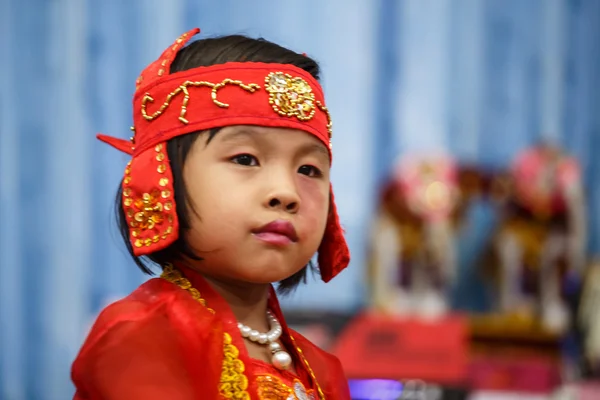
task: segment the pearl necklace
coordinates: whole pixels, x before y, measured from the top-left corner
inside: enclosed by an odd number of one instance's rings
[[[265,345],[267,345],[272,354],[271,363],[277,368],[281,370],[285,370],[289,368],[292,362],[291,356],[287,352],[282,349],[281,345],[277,342],[282,334],[282,329],[281,325],[275,316],[269,311],[267,311],[267,316],[270,328],[269,332],[265,333],[261,333],[243,324],[238,322],[238,327],[243,337],[253,342]]]

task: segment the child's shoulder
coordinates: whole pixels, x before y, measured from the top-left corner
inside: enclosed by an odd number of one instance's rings
[[[170,301],[176,293],[178,288],[170,283],[160,279],[150,279],[142,284],[127,296],[105,307],[99,314],[94,327],[109,325],[113,325],[120,322],[141,320],[151,315],[159,315],[165,311],[161,306],[165,303]]]
[[[110,331],[115,331],[115,327],[122,327],[125,325],[139,329],[154,322],[159,323],[164,322],[168,319],[169,305],[180,291],[178,287],[162,279],[155,278],[145,282],[127,296],[110,304],[103,309],[98,316],[91,330],[88,341],[100,338]]]
[[[152,279],[143,284],[128,296],[106,307],[99,315],[72,366],[72,378],[78,392],[82,394],[82,398],[108,398],[97,393],[117,393],[119,398],[124,398],[123,391],[135,391],[137,395],[132,395],[127,398],[148,398],[139,394],[147,388],[155,388],[147,382],[160,382],[151,398],[166,398],[163,392],[176,390],[179,395],[185,390],[191,389],[192,385],[187,379],[188,373],[187,369],[188,360],[200,360],[207,343],[202,334],[210,330],[205,327],[211,322],[206,318],[189,318],[199,315],[193,310],[202,310],[202,307],[190,307],[191,296],[171,283],[160,279]],[[185,338],[199,338],[193,343],[186,343],[185,353],[182,349],[182,331]],[[177,398],[199,398],[191,395]]]

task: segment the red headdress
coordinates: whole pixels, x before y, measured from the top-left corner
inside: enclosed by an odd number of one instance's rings
[[[325,144],[331,153],[331,119],[324,102],[324,96],[320,85],[308,72],[289,64],[234,62],[188,70],[171,74],[170,67],[177,53],[200,29],[194,29],[184,34],[155,61],[144,70],[137,81],[133,103],[134,137],[129,141],[98,134],[99,139],[133,156],[124,173],[122,203],[129,226],[131,242],[136,256],[146,255],[165,248],[177,240],[179,232],[173,189],[173,179],[165,143],[174,137],[202,130],[232,125],[253,125],[299,129],[312,134]],[[331,191],[331,209],[323,238],[318,251],[318,260],[322,279],[327,282],[349,264],[349,252],[339,220],[333,196]]]

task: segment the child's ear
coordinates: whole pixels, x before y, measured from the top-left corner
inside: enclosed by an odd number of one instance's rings
[[[345,239],[343,230],[340,224],[338,215],[331,186],[330,187],[330,211],[328,215],[325,232],[320,246],[318,250],[318,261],[321,277],[323,281],[328,282],[340,272],[347,267],[350,261],[350,253]]]

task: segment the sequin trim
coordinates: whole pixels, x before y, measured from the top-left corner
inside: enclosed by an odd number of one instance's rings
[[[186,81],[179,86],[174,90],[168,94],[165,100],[158,110],[153,113],[149,114],[147,110],[147,105],[154,102],[154,98],[148,93],[145,94],[141,103],[141,111],[142,115],[146,120],[151,121],[161,116],[174,98],[183,93],[183,97],[179,119],[182,123],[186,124],[190,121],[186,120],[187,106],[190,100],[189,87],[211,87],[211,96],[214,104],[222,108],[228,108],[229,104],[223,103],[217,99],[217,94],[218,90],[228,85],[238,86],[244,90],[253,93],[261,87],[255,83],[246,84],[238,80],[233,80],[228,78],[219,83],[213,83],[205,81]]]
[[[245,367],[243,363],[239,358],[239,351],[236,346],[232,344],[232,338],[228,333],[224,333],[224,343],[223,352],[224,356],[221,377],[219,387],[221,395],[227,399],[240,399],[245,400],[250,398],[249,394],[246,390],[248,387],[248,378],[244,375]]]
[[[320,101],[315,99],[315,95],[309,83],[301,77],[295,77],[282,72],[271,72],[265,78],[265,89],[269,94],[269,103],[275,112],[282,116],[295,117],[301,121],[310,121],[314,116],[317,108],[325,114],[327,119],[326,127],[330,140],[332,136],[332,120],[328,108]],[[219,83],[214,83],[206,81],[186,81],[169,93],[160,108],[151,114],[148,110],[148,103],[152,103],[156,100],[147,92],[142,99],[141,106],[142,116],[148,121],[152,121],[160,117],[169,106],[174,98],[183,93],[183,98],[179,118],[184,125],[189,123],[186,117],[188,104],[190,100],[189,87],[211,87],[211,97],[215,105],[222,108],[228,108],[229,104],[221,102],[217,98],[218,90],[228,85],[238,86],[251,94],[260,89],[260,85],[253,83],[246,84],[241,81],[228,78]],[[142,81],[140,76],[138,84]]]
[[[313,380],[320,400],[325,400],[324,394],[318,383],[317,379],[314,372],[310,366],[308,361],[304,355],[302,350],[297,344],[293,336],[290,333],[289,336],[301,359],[306,368],[307,371]]]
[[[223,338],[223,360],[222,371],[219,385],[220,395],[227,399],[249,400],[250,396],[247,390],[248,386],[248,380],[244,373],[245,369],[244,363],[239,358],[239,351],[236,346],[232,343],[232,338],[228,333],[224,333]],[[202,306],[206,307],[208,311],[214,314],[216,312],[207,306],[199,291],[192,286],[191,282],[187,279],[176,269],[171,265],[166,265],[160,277],[166,280],[189,292],[195,300],[199,302]]]
[[[279,378],[273,375],[266,374],[257,376],[256,380],[258,387],[258,395],[260,400],[316,400],[314,390],[307,390],[299,380],[294,380],[293,388],[288,386]]]
[[[240,399],[244,400],[251,399],[247,391],[248,385],[248,380],[244,373],[246,368],[243,363],[239,358],[239,350],[232,342],[232,338],[228,333],[224,333],[224,344],[223,351],[224,357],[220,384],[219,388],[222,396],[228,399]],[[275,391],[275,383],[274,379],[279,379],[270,375],[261,375],[256,378],[259,385],[259,398],[262,400],[274,399],[299,400],[310,400],[314,399],[314,390],[306,391],[301,383],[297,381],[294,386],[294,390],[288,387],[279,380],[280,384]],[[214,314],[214,310],[206,305],[206,301],[202,297],[200,292],[192,286],[191,282],[186,278],[176,269],[172,265],[168,264],[163,269],[161,278],[175,284],[190,293],[192,297],[209,311]],[[307,371],[311,377],[316,388],[317,393],[320,400],[325,400],[324,394],[318,383],[315,375],[301,348],[297,345],[293,336],[288,334]],[[296,390],[296,384],[300,384],[306,395],[310,395],[313,397],[298,397]],[[283,388],[289,389],[287,393],[289,397],[264,397],[274,395],[273,393],[283,393]],[[264,393],[272,393],[263,395],[260,391],[261,380],[271,388]]]
[[[127,216],[131,230],[131,237],[136,238],[133,242],[133,245],[138,248],[145,246],[148,247],[162,240],[167,240],[174,231],[173,225],[174,221],[173,215],[169,212],[173,209],[173,197],[171,192],[165,188],[169,183],[169,179],[163,176],[159,177],[158,184],[159,188],[137,195],[132,189],[131,164],[131,160],[126,167],[123,182],[123,202],[124,210]],[[155,159],[161,163],[157,166],[157,172],[164,174],[166,170],[164,146],[159,143],[155,148],[156,155]],[[154,235],[150,237],[143,237],[147,231],[154,231]],[[167,222],[166,226],[158,227],[166,220]]]

